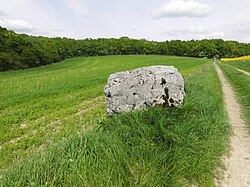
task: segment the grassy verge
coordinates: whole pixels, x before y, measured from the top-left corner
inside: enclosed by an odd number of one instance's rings
[[[199,70],[208,61],[204,59],[158,56],[141,56],[116,56],[94,57],[85,57],[69,59],[62,62],[37,68],[0,73],[0,88],[1,92],[0,103],[0,174],[7,170],[10,164],[26,157],[31,153],[38,149],[42,149],[52,142],[58,141],[83,131],[104,117],[106,113],[105,104],[105,100],[103,96],[103,89],[109,75],[114,72],[152,65],[175,65],[183,75],[187,76]]]
[[[245,71],[250,72],[250,61],[249,60],[247,61],[234,61],[224,63],[240,69]]]
[[[232,85],[236,92],[237,97],[241,105],[243,111],[243,115],[249,129],[249,133],[250,131],[250,77],[232,68],[222,64],[223,65],[220,65],[225,75],[232,84]]]
[[[106,119],[99,123],[97,127],[88,132],[80,134],[78,136],[50,146],[41,154],[35,154],[29,159],[15,166],[6,174],[2,180],[2,186],[120,186],[189,186],[193,185],[204,186],[213,186],[213,180],[218,174],[215,169],[221,166],[221,155],[225,152],[228,145],[229,127],[224,109],[222,91],[221,93],[220,83],[212,63],[205,65],[202,71],[191,76],[186,79],[186,90],[187,94],[184,106],[181,108],[177,108],[164,109],[158,108],[119,115],[115,115]]]

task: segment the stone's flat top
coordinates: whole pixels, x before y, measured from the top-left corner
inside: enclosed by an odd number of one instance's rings
[[[149,67],[136,68],[138,69],[123,71],[124,72],[119,72],[109,75],[112,76],[113,76],[121,74],[132,73],[144,71],[151,71],[152,73],[159,72],[169,73],[173,73],[177,71],[179,71],[173,66],[147,66]]]
[[[149,67],[138,68],[134,70],[129,70],[133,72],[134,71],[143,70],[147,70],[155,72],[158,71],[171,72],[175,72],[177,69],[173,66],[147,66]]]
[[[148,67],[138,68],[134,70],[127,71],[115,73],[109,76],[108,83],[105,87],[104,92],[107,102],[107,110],[109,114],[115,113],[126,112],[138,109],[156,106],[157,105],[161,105],[178,106],[182,104],[185,95],[184,88],[184,79],[178,71],[174,66],[150,66]]]

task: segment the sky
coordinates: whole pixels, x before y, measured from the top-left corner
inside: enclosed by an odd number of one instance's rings
[[[152,0],[0,0],[0,26],[4,27],[19,33],[23,33],[37,36],[60,37],[65,37],[78,39],[91,38],[119,38],[125,36],[137,39],[144,39],[158,41],[174,40],[211,39],[238,40],[239,42],[250,43],[250,0]]]

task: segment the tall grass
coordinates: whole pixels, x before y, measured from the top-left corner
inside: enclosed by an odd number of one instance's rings
[[[0,72],[0,90],[1,94],[0,101],[0,177],[2,172],[8,168],[10,164],[26,157],[31,153],[38,149],[42,149],[52,142],[60,140],[88,129],[99,120],[105,117],[106,112],[105,105],[105,100],[103,94],[103,88],[107,81],[108,76],[112,73],[144,66],[155,65],[173,65],[179,69],[185,77],[199,70],[208,61],[204,59],[175,57],[159,56],[106,56],[104,57],[85,57],[69,59],[62,62],[42,67],[24,70],[5,72]]]
[[[193,185],[204,186],[213,186],[213,180],[218,174],[216,169],[222,166],[220,158],[225,151],[228,144],[229,128],[224,108],[223,99],[219,80],[211,62],[205,66],[200,72],[186,78],[186,90],[187,94],[183,108],[170,108],[166,109],[158,108],[111,116],[102,121],[92,130],[88,132],[80,134],[68,140],[53,144],[46,149],[42,154],[35,154],[25,161],[13,166],[11,170],[3,177],[1,185],[6,186],[114,186],[189,186]]]
[[[240,103],[242,108],[243,114],[242,114],[246,122],[250,133],[250,77],[247,75],[232,68],[222,64],[220,65],[225,75],[229,80],[232,84],[233,87],[236,92],[237,98],[238,99]]]

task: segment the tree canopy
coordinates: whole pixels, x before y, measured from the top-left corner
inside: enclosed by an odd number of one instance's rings
[[[67,58],[82,56],[114,55],[143,54],[167,55],[182,56],[215,58],[228,57],[238,57],[250,54],[250,43],[240,43],[236,41],[224,41],[220,39],[210,39],[185,41],[175,40],[162,42],[150,41],[143,39],[131,39],[127,37],[122,37],[118,39],[114,38],[104,39],[106,38],[93,39],[89,38],[80,40],[65,38],[54,38],[30,36],[25,34],[18,34],[10,30],[0,27],[0,71],[14,70],[41,66],[61,61]]]

